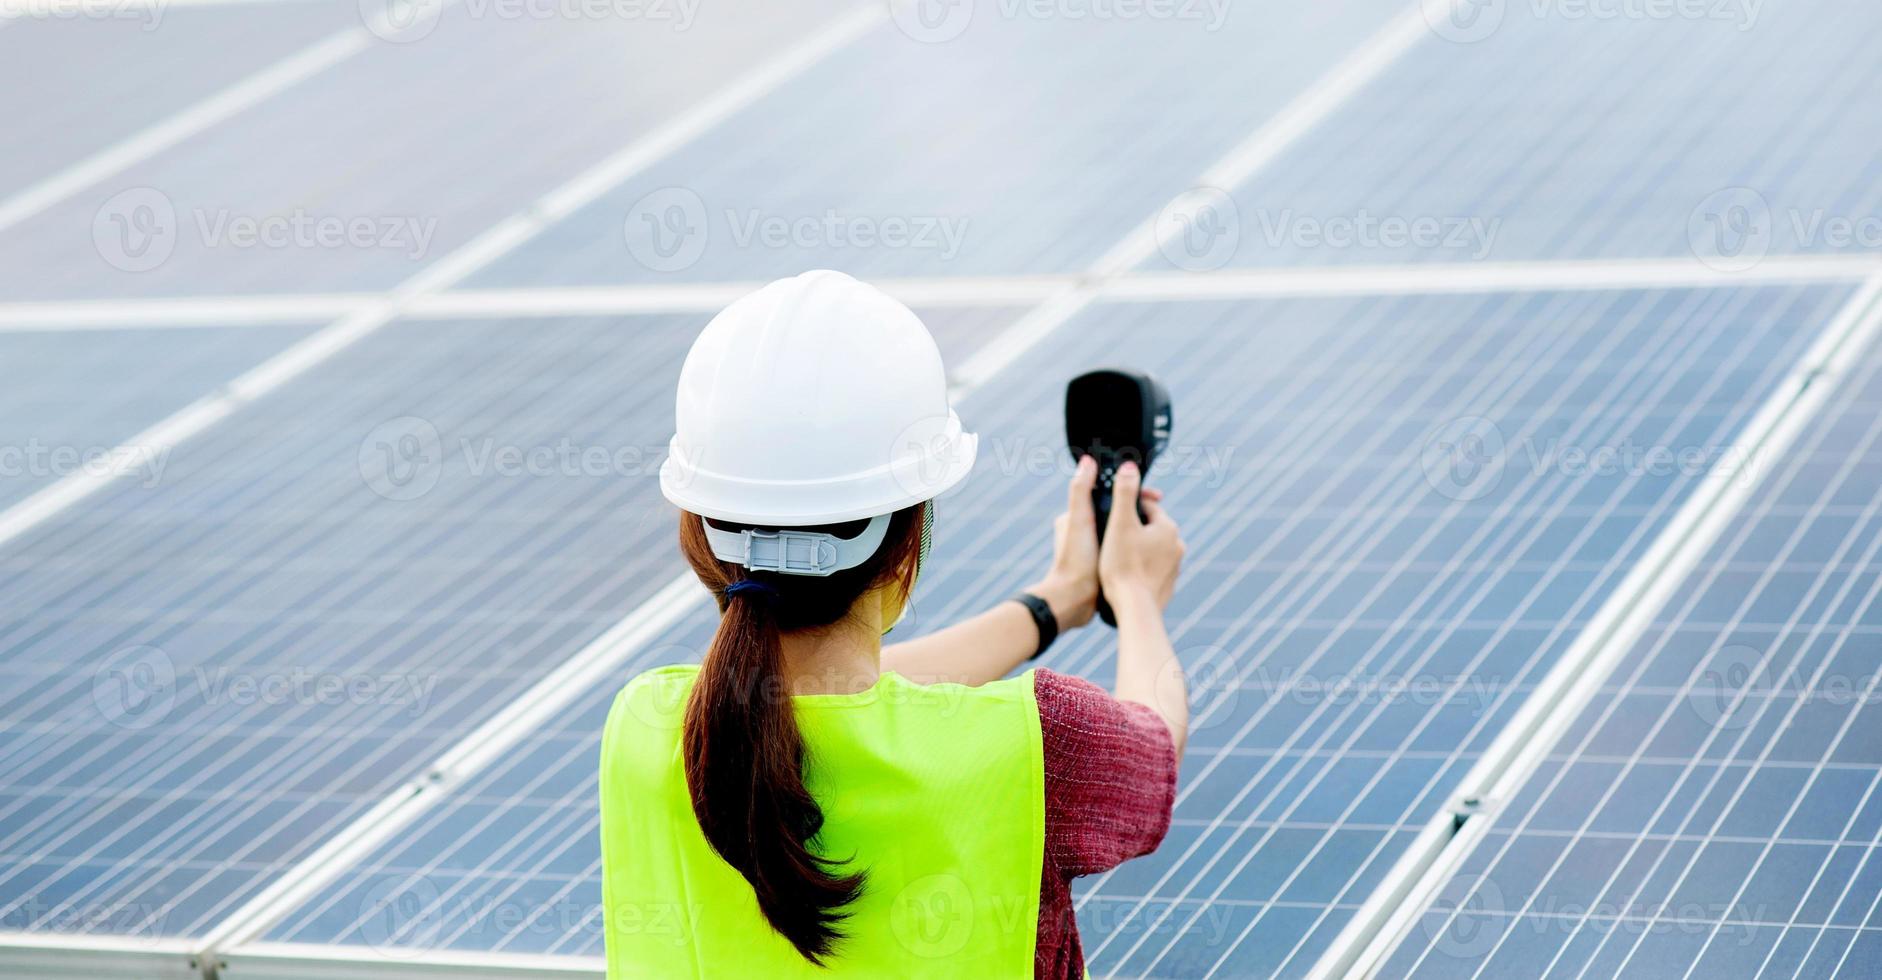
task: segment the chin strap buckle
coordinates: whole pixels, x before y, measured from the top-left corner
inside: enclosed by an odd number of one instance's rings
[[[861,565],[877,552],[885,539],[890,516],[874,517],[857,537],[845,539],[827,533],[783,528],[770,530],[750,528],[735,531],[714,527],[710,521],[705,522],[706,536],[715,556],[724,561],[737,563],[750,570],[788,575],[823,577]]]
[[[750,530],[743,531],[743,557],[739,560],[747,569],[781,574],[826,577],[838,570],[838,550],[833,535],[780,529],[776,531]]]

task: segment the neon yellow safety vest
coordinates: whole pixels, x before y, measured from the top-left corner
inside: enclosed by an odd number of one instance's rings
[[[681,729],[685,703],[699,668],[675,666],[649,670],[618,694],[606,726],[601,756],[600,793],[606,946],[610,978],[970,977],[983,980],[1032,976],[1041,882],[1044,823],[1044,782],[1041,731],[1032,673],[978,687],[916,684],[889,672],[867,692],[793,698],[807,753],[805,783],[825,815],[815,850],[868,872],[864,891],[841,928],[847,936],[824,970],[810,964],[764,920],[749,883],[711,849],[693,815],[683,764]]]

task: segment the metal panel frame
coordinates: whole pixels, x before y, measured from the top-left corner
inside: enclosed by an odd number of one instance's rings
[[[1469,773],[1443,813],[1437,814],[1377,888],[1310,974],[1316,980],[1335,977],[1363,978],[1376,975],[1471,851],[1485,838],[1501,804],[1513,797],[1560,740],[1677,589],[1820,409],[1861,352],[1882,337],[1882,273],[1873,274],[1822,332],[1785,381],[1774,391],[1737,441],[1752,462],[1750,474],[1713,471],[1653,544],[1653,549],[1602,608]]]
[[[219,956],[215,975],[230,980],[355,980],[362,976],[383,977],[393,980],[569,980],[606,980],[606,965],[602,958],[535,954],[469,953],[446,951],[403,951],[384,953],[356,948],[286,943],[255,943]]]
[[[136,938],[83,934],[47,934],[20,932],[0,932],[0,974],[15,980],[111,980],[116,977],[131,980],[202,980],[205,974],[190,941],[179,939]]]
[[[136,938],[106,935],[0,932],[0,974],[21,978],[132,977],[164,980],[223,976],[317,980],[371,976],[437,978],[604,978],[607,969],[600,957],[400,950],[246,941],[290,910],[314,885],[344,870],[368,846],[400,828],[542,716],[580,693],[597,666],[609,666],[654,624],[689,607],[683,576],[670,589],[532,690],[530,699],[493,719],[440,760],[425,780],[393,793],[378,810],[303,865],[301,876],[284,882],[201,938]],[[1463,792],[1434,817],[1401,864],[1382,882],[1321,965],[1326,975],[1366,975],[1378,965],[1494,819],[1494,803],[1518,788],[1631,645],[1630,630],[1653,612],[1744,499],[1737,489],[1714,486],[1694,499],[1658,540],[1634,578],[1653,586],[1638,594],[1621,589],[1463,783]],[[1157,233],[1148,225],[1098,263],[1094,278],[1026,280],[1006,285],[1040,307],[968,364],[959,376],[964,388],[980,383],[1094,299],[1196,298],[1213,287],[1249,295],[1382,288],[1353,271],[1265,270],[1204,276],[1128,274],[1136,259],[1155,251]],[[1882,331],[1882,276],[1872,276],[1844,316],[1832,322],[1741,440],[1763,450],[1780,451],[1822,403],[1848,356]],[[1205,182],[1232,186],[1246,178],[1377,74],[1424,33],[1417,10],[1394,22],[1211,172]],[[1387,290],[1503,291],[1484,269],[1455,274],[1415,268]],[[456,314],[455,302],[479,309],[488,296],[449,293],[450,276],[436,275],[408,298],[415,316]],[[390,296],[372,298],[365,312],[348,305],[333,342],[344,344],[394,317]],[[1774,263],[1767,276],[1854,279],[1856,261],[1810,259]],[[1638,264],[1623,260],[1591,269],[1567,262],[1541,263],[1583,288],[1602,285],[1596,271],[1622,278]],[[599,180],[556,196],[549,212],[529,216],[542,224],[571,209]],[[722,303],[724,289],[707,289],[662,301],[713,308]],[[222,417],[204,414],[180,425],[179,440]],[[597,296],[570,293],[559,300],[584,310]],[[634,295],[601,294],[605,306],[645,300]],[[853,31],[882,19],[879,10],[842,28]],[[0,540],[26,525],[0,521]],[[497,234],[492,250],[515,244]],[[1710,272],[1682,268],[1681,273],[1710,278]],[[630,151],[625,167],[641,162]],[[682,128],[671,139],[690,138]]]
[[[344,870],[367,844],[380,841],[476,770],[507,743],[504,734],[528,729],[516,723],[518,713],[538,718],[598,667],[613,664],[644,635],[650,621],[661,621],[691,606],[677,592],[633,615],[551,677],[534,694],[447,754],[428,774],[389,796],[380,809],[303,866],[291,889],[275,890],[204,937],[152,940],[107,936],[0,932],[0,973],[24,977],[214,977],[223,962],[240,964],[245,976],[355,976],[363,965],[377,973],[423,976],[598,976],[604,972],[595,958],[458,952],[392,956],[344,947],[249,942],[311,888]],[[1631,621],[1645,601],[1607,611],[1581,642],[1581,654],[1566,662],[1511,725],[1458,796],[1430,820],[1402,864],[1389,874],[1319,966],[1317,976],[1363,976],[1377,967],[1494,818],[1493,803],[1520,783],[1528,770],[1520,763],[1572,719],[1573,693],[1604,677]],[[1225,277],[1128,275],[1065,289],[1016,323],[960,370],[956,395],[985,380],[1092,301],[1105,298],[1124,303],[1188,299],[1332,293],[1499,292],[1514,286],[1562,285],[1561,276],[1584,288],[1621,286],[1572,263],[1540,263],[1512,268],[1509,275],[1477,275],[1414,285],[1414,269],[1341,270],[1335,282],[1293,282],[1264,273]],[[1806,262],[1772,271],[1773,281],[1851,281],[1866,271],[1865,285],[1767,403],[1759,430],[1741,438],[1767,449],[1782,448],[1774,430],[1799,424],[1821,401],[1850,352],[1882,329],[1882,277],[1866,262]],[[1674,553],[1689,551],[1697,516],[1668,528],[1651,569],[1667,589],[1681,580]],[[1736,510],[1735,501],[1716,488],[1695,512],[1713,528]],[[1637,286],[1683,279],[1659,267]],[[676,580],[667,587],[691,595],[690,581]],[[1732,283],[1697,280],[1683,283],[1698,288]]]

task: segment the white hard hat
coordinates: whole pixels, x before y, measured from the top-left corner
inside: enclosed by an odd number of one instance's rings
[[[934,340],[913,312],[884,293],[839,272],[820,270],[773,282],[731,304],[706,326],[684,362],[678,388],[676,430],[660,477],[667,500],[705,518],[766,527],[804,527],[881,517],[936,497],[960,482],[974,465],[978,443],[948,404],[946,372]],[[793,542],[765,542],[780,556]]]

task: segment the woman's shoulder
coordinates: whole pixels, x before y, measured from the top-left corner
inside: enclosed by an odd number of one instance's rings
[[[645,671],[629,680],[616,695],[609,718],[610,729],[629,722],[648,728],[677,728],[683,721],[686,698],[699,671],[699,665],[662,665]]]
[[[975,685],[946,681],[925,682],[909,678],[892,671],[884,671],[877,688],[880,695],[900,703],[925,704],[938,704],[952,711],[965,704],[1024,706],[1029,714],[1036,699],[1035,670],[1028,670],[1021,674]]]
[[[1034,675],[1034,689],[1041,702],[1049,702],[1056,706],[1072,707],[1093,702],[1109,705],[1117,702],[1114,696],[1097,684],[1084,678],[1041,668],[1028,673]]]
[[[650,668],[630,679],[623,689],[624,691],[641,688],[679,685],[684,686],[690,685],[701,669],[700,664],[670,664]]]

